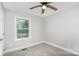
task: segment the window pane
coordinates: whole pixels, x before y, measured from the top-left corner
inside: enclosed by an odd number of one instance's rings
[[[29,25],[28,22],[29,24],[28,20],[26,20],[18,18],[17,21],[17,28],[28,28],[29,26]]]
[[[18,38],[25,38],[29,36],[29,32],[28,29],[17,29],[17,34],[18,32],[17,37]]]
[[[25,38],[29,37],[29,21],[24,19],[18,18],[17,19],[17,23],[16,21],[17,25],[17,38]]]

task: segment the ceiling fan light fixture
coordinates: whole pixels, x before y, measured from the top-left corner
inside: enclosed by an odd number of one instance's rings
[[[48,6],[44,5],[43,4],[42,9],[46,9],[47,7]]]
[[[37,7],[41,7],[42,10],[41,13],[44,14],[46,9],[49,8],[55,11],[59,9],[51,5],[48,5],[52,2],[41,2],[40,1],[41,5],[38,5],[30,8],[31,10],[37,8]]]

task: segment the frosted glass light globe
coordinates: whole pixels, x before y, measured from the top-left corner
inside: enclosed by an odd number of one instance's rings
[[[48,6],[44,5],[43,4],[42,9],[46,9],[47,7]]]

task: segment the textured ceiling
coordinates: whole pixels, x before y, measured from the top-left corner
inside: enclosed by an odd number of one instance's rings
[[[44,17],[54,14],[62,10],[66,9],[75,5],[79,4],[78,2],[54,2],[49,5],[51,5],[57,7],[59,9],[56,11],[52,10],[48,8],[46,9],[44,14],[41,15],[41,7],[36,8],[32,10],[28,9],[31,7],[38,5],[40,5],[40,3],[38,2],[3,2],[3,4],[4,8],[16,11],[17,13],[17,11],[31,14],[39,16]]]

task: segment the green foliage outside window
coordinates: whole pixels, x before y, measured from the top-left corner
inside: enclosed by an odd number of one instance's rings
[[[25,38],[29,37],[29,21],[25,19],[17,18],[16,17],[17,21],[16,19],[17,23],[16,21],[17,25],[17,38]]]

